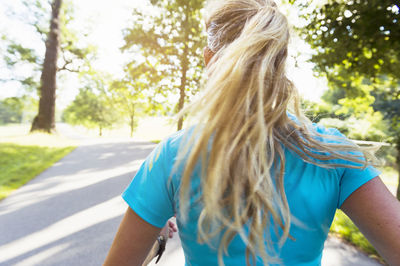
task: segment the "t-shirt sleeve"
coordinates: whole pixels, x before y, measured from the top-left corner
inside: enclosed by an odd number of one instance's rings
[[[378,176],[381,172],[372,166],[368,166],[364,169],[358,168],[350,168],[342,167],[337,169],[339,174],[339,196],[337,206],[337,208],[340,208],[344,201],[355,191],[363,185],[372,179]],[[325,132],[333,136],[338,137],[343,139],[341,140],[334,140],[334,142],[339,142],[343,141],[346,142],[350,141],[338,130],[333,128],[326,128]],[[361,164],[342,160],[338,159],[339,164],[344,164],[356,166],[361,166]],[[359,152],[355,152],[352,154],[359,156],[360,160],[364,156]]]
[[[343,203],[353,192],[372,179],[380,175],[381,172],[372,166],[369,166],[364,169],[342,168],[342,174],[339,185],[339,196],[337,208],[340,208]]]
[[[352,168],[340,167],[336,169],[339,175],[339,195],[338,199],[337,208],[340,208],[344,201],[355,191],[363,185],[372,179],[380,175],[381,172],[372,166],[368,166],[364,169],[356,168]],[[327,136],[332,136],[338,139],[325,139],[324,141],[332,143],[348,142],[349,140],[338,130],[334,128],[326,128],[320,125],[314,124],[316,131],[323,134]],[[357,166],[362,166],[360,164],[339,159],[335,163]],[[360,152],[354,152],[353,154],[359,156],[360,160],[363,156]]]
[[[170,170],[171,168],[168,161],[168,146],[166,141],[159,144],[146,159],[138,171],[130,184],[123,193],[122,197],[136,214],[149,223],[157,227],[162,228],[170,217],[171,218],[174,214],[173,193],[173,189],[169,181]]]

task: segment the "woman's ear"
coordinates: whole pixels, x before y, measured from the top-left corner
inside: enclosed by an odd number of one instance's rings
[[[205,48],[204,46],[203,53],[205,65],[207,67],[210,61],[214,54],[208,46],[206,46]]]

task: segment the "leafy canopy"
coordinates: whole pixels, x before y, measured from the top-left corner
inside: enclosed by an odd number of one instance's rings
[[[309,22],[301,31],[304,37],[316,51],[311,60],[315,63],[316,70],[328,77],[330,89],[336,91],[337,96],[340,91],[343,91],[342,99],[337,102],[343,106],[341,112],[366,113],[371,114],[372,106],[374,111],[381,111],[385,118],[390,124],[389,134],[393,136],[395,142],[400,142],[399,130],[398,124],[400,117],[399,101],[400,97],[400,36],[400,12],[398,0],[353,0],[349,1],[337,0],[338,1],[329,0],[303,17]]]
[[[202,50],[205,45],[204,26],[201,17],[201,11],[203,6],[204,0],[195,0],[185,1],[181,0],[167,1],[163,1],[151,1],[152,7],[152,12],[145,12],[139,9],[135,9],[132,16],[133,24],[124,31],[124,38],[125,44],[121,49],[126,53],[135,55],[130,61],[126,70],[128,72],[142,65],[146,65],[151,70],[147,72],[149,82],[148,86],[153,88],[154,93],[160,95],[165,98],[164,107],[168,106],[167,101],[179,97],[179,101],[174,110],[179,111],[190,95],[194,95],[199,89],[199,83],[202,77],[202,70],[203,66],[202,57]]]
[[[329,0],[329,1],[305,16],[310,23],[305,27],[303,32],[306,39],[317,52],[311,59],[316,65],[318,70],[322,72],[330,73],[335,71],[335,66],[339,66],[345,69],[350,73],[358,73],[362,76],[369,77],[376,77],[380,75],[388,75],[400,79],[400,35],[400,21],[399,2],[394,0],[357,0],[345,1],[341,0],[337,1]]]
[[[82,125],[88,128],[99,128],[101,136],[101,129],[112,127],[118,119],[118,114],[114,108],[110,105],[106,95],[102,94],[98,94],[94,93],[92,89],[88,87],[80,89],[79,93],[74,100],[64,111],[63,116],[63,120],[73,125]]]

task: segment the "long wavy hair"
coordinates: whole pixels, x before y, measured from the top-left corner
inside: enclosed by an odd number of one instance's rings
[[[265,264],[278,261],[268,250],[271,237],[269,232],[272,220],[275,225],[281,228],[283,233],[278,236],[281,245],[290,237],[289,232],[291,221],[291,216],[284,188],[284,175],[285,163],[284,148],[292,150],[305,161],[323,167],[346,167],[361,168],[366,166],[366,157],[358,155],[353,151],[360,151],[357,145],[343,139],[339,141],[321,141],[330,137],[319,135],[313,128],[310,121],[302,114],[296,89],[285,73],[285,64],[288,53],[289,29],[287,20],[272,0],[217,0],[209,3],[206,9],[206,23],[208,38],[208,47],[214,55],[207,68],[208,76],[202,96],[180,114],[195,114],[199,121],[179,152],[177,165],[184,161],[180,192],[180,215],[184,220],[188,212],[192,174],[196,166],[201,162],[202,210],[198,222],[198,242],[207,243],[218,233],[223,233],[218,250],[218,264],[223,265],[222,257],[234,236],[239,235],[247,245],[246,256],[247,264],[255,260],[256,256],[260,256]],[[358,163],[351,166],[334,163],[333,159],[343,159]],[[296,119],[288,117],[288,110],[292,111]]]

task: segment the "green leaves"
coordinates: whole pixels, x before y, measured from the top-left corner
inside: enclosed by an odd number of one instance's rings
[[[118,114],[116,110],[111,106],[108,97],[103,93],[95,93],[89,88],[81,88],[79,93],[74,100],[65,110],[63,114],[63,120],[73,125],[82,125],[88,128],[92,128],[99,127],[101,136],[101,129],[112,127],[118,119]]]
[[[329,1],[319,8],[308,14],[304,15],[309,23],[302,31],[307,41],[315,48],[323,47],[328,49],[324,50],[318,49],[317,55],[313,56],[312,61],[316,63],[318,71],[329,71],[332,67],[337,66],[344,67],[350,71],[359,73],[369,77],[375,77],[381,75],[386,75],[395,76],[398,80],[400,77],[400,72],[395,70],[400,68],[400,19],[400,15],[398,7],[398,1],[390,0],[366,0],[364,1]]]
[[[14,42],[15,41],[10,41],[5,54],[4,58],[8,66],[11,67],[17,64],[17,63],[24,62],[28,63],[39,64],[41,63],[41,59],[36,54],[34,49],[28,48]]]
[[[78,31],[72,29],[71,25],[74,21],[74,7],[71,1],[64,1],[60,15],[61,41],[60,46],[61,54],[59,62],[58,70],[61,71],[65,70],[71,72],[78,72],[89,65],[91,60],[96,56],[97,50],[95,46],[82,43],[81,39],[84,38],[86,33],[82,30],[78,32]]]
[[[0,124],[13,123],[19,123],[22,121],[23,105],[22,99],[15,97],[10,97],[0,101]]]
[[[357,117],[367,114],[371,115],[375,111],[380,111],[391,125],[389,134],[398,136],[397,125],[400,112],[398,97],[400,93],[400,41],[400,15],[398,1],[390,0],[367,0],[363,1],[328,1],[303,17],[309,20],[307,25],[301,32],[306,39],[317,52],[312,58],[318,72],[323,73],[328,77],[330,89],[338,93],[342,90],[341,99],[336,99],[336,104],[341,104],[340,113],[350,113]]]
[[[205,45],[205,39],[203,25],[200,13],[203,6],[203,0],[193,0],[189,1],[175,0],[173,1],[151,1],[153,8],[153,12],[144,13],[137,9],[133,11],[132,18],[133,22],[131,26],[124,30],[124,39],[125,43],[121,50],[128,54],[136,54],[135,58],[130,61],[125,69],[128,79],[135,84],[134,77],[138,74],[134,73],[139,69],[145,73],[147,82],[148,91],[152,91],[155,99],[158,94],[159,98],[171,99],[178,95],[178,90],[180,91],[179,96],[184,98],[182,103],[189,98],[187,93],[190,95],[195,94],[198,90],[200,80],[202,76],[202,50]],[[169,109],[170,104],[163,103]],[[181,109],[183,105],[177,108],[177,111]],[[143,56],[138,58],[138,53]]]
[[[37,107],[37,100],[29,96],[25,96],[21,97],[12,97],[6,98],[0,101],[0,124],[15,123],[19,123],[28,121],[33,118],[32,115],[36,111]]]
[[[44,59],[44,54],[42,54],[34,48],[21,43],[2,34],[2,41],[6,47],[3,55],[3,59],[10,71],[12,76],[2,81],[18,81],[28,91],[35,91],[40,86],[40,76]],[[74,13],[73,6],[71,1],[64,1],[61,11],[60,17],[61,39],[60,47],[61,53],[58,62],[58,71],[78,72],[88,65],[90,60],[93,59],[96,53],[96,48],[80,41],[86,33],[73,31],[71,25],[74,19]],[[49,23],[51,11],[50,3],[42,0],[30,1],[23,0],[22,3],[26,8],[26,10],[18,10],[18,13],[12,11],[10,15],[20,19],[27,25],[31,26],[43,42],[44,47],[49,29]],[[27,67],[30,71],[18,71],[19,69]]]
[[[316,65],[315,69],[328,77],[330,89],[336,91],[345,91],[343,98],[336,100],[342,106],[336,113],[348,114],[352,116],[346,122],[346,128],[350,127],[351,123],[350,119],[356,119],[356,131],[362,134],[355,134],[354,137],[365,138],[372,136],[379,137],[384,130],[390,142],[396,145],[398,154],[397,159],[397,164],[400,170],[400,58],[400,17],[399,2],[394,0],[334,1],[330,0],[310,13],[303,15],[308,20],[308,24],[301,30],[304,37],[317,52],[312,56],[312,60]],[[335,93],[328,93],[329,97],[339,95]],[[400,185],[396,197],[400,199]],[[390,124],[388,128],[382,125],[386,122]],[[380,122],[384,117],[385,121]]]

